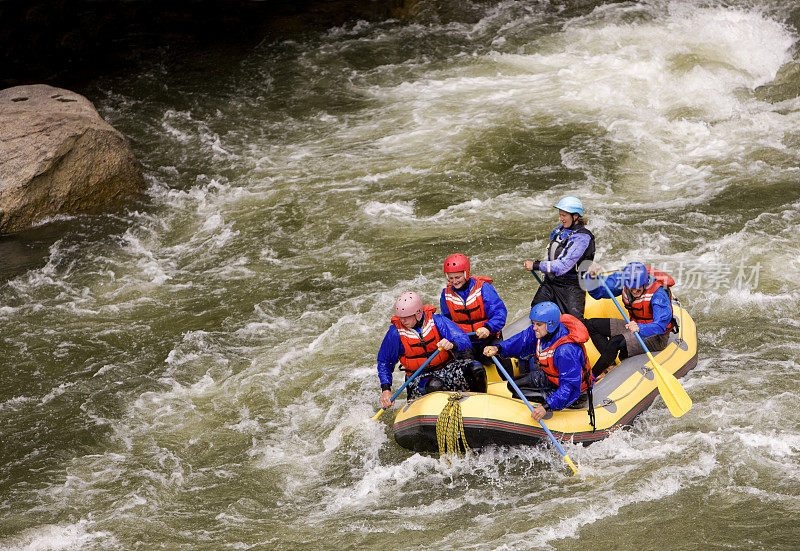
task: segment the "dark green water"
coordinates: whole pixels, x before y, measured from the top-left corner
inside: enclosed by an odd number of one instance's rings
[[[536,2],[450,5],[448,18],[423,17],[414,23],[355,24],[294,41],[262,45],[242,62],[211,54],[193,63],[96,83],[92,98],[106,119],[130,137],[150,183],[148,199],[120,215],[67,219],[29,241],[0,242],[9,261],[0,290],[0,351],[5,359],[0,382],[0,549],[588,549],[796,549],[800,543],[800,426],[798,376],[800,245],[800,84],[794,2],[745,2],[643,2],[567,8]],[[581,196],[598,243],[598,259],[611,268],[639,258],[679,275],[676,293],[698,323],[700,363],[682,382],[695,403],[688,415],[673,419],[659,398],[630,430],[588,447],[566,445],[581,474],[570,477],[551,448],[496,449],[453,461],[408,453],[391,439],[391,415],[370,423],[380,397],[374,358],[397,295],[410,288],[434,302],[444,285],[441,263],[450,252],[466,252],[477,275],[491,275],[512,316],[524,314],[536,286],[519,261],[542,256],[547,236],[558,220],[551,206],[566,193]],[[36,250],[42,261],[24,261],[25,250]]]

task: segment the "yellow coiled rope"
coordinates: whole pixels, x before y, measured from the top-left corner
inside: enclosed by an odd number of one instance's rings
[[[459,392],[454,392],[449,395],[448,401],[443,408],[438,417],[436,425],[436,433],[438,446],[440,454],[449,454],[462,455],[461,446],[463,444],[464,455],[469,450],[464,429],[460,401],[462,396]]]

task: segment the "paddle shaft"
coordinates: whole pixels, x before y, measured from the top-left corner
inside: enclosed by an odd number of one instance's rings
[[[530,403],[516,384],[513,379],[506,371],[496,357],[492,355],[492,359],[497,367],[511,385],[517,394],[526,405],[533,415],[534,408]],[[546,425],[542,419],[538,421],[559,452],[566,461],[574,473],[577,473],[577,468]]]
[[[399,389],[393,394],[390,401],[393,402],[406,387],[406,386],[418,376],[419,376],[428,364],[438,355],[441,350],[437,349],[410,377],[406,379]],[[382,414],[386,410],[385,408],[381,408],[372,419],[377,420]]]

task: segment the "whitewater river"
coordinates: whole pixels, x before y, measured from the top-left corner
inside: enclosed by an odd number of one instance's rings
[[[523,0],[490,5],[452,2],[439,17],[425,13],[413,22],[360,23],[261,46],[242,59],[211,52],[185,63],[97,81],[86,91],[103,116],[130,138],[150,185],[145,198],[118,215],[69,218],[0,244],[6,258],[0,288],[0,548],[13,550],[206,549],[343,550],[797,549],[800,545],[800,390],[798,382],[800,329],[800,67],[797,43],[800,12],[792,0],[619,3],[564,9],[563,4]],[[398,294],[411,288],[438,306],[444,257],[458,251],[471,257],[474,275],[490,275],[513,317],[524,314],[537,285],[520,261],[541,257],[557,216],[551,205],[566,194],[582,197],[603,265],[614,269],[635,258],[669,270],[680,280],[674,290],[698,323],[699,365],[681,381],[695,403],[687,415],[673,419],[660,398],[627,430],[587,447],[565,444],[580,473],[573,477],[552,446],[491,450],[451,460],[408,452],[393,442],[390,413],[372,423],[380,392],[374,360]]]

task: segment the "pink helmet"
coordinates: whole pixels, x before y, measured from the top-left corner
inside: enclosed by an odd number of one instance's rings
[[[465,278],[469,278],[470,266],[469,259],[464,254],[456,253],[447,257],[444,263],[444,273],[465,271]]]
[[[398,298],[395,304],[395,314],[400,317],[406,317],[414,314],[418,322],[421,319],[423,314],[423,304],[421,299],[417,293],[410,291],[408,291],[401,294]]]

